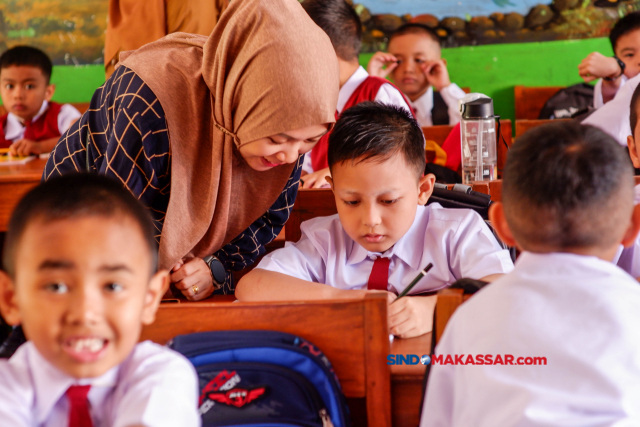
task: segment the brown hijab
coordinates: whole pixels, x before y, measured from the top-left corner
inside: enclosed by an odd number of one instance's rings
[[[268,210],[282,191],[295,165],[283,165],[264,172],[254,171],[239,154],[238,147],[261,138],[313,125],[333,123],[339,87],[339,75],[336,55],[326,34],[311,21],[297,0],[233,0],[209,38],[183,33],[175,33],[133,52],[121,63],[138,74],[157,96],[165,112],[171,148],[171,192],[160,243],[160,266],[167,269],[184,257],[209,255],[228,243]]]

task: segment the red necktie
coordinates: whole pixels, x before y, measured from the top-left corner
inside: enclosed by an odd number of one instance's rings
[[[66,393],[69,403],[69,420],[68,427],[93,427],[91,417],[89,411],[89,406],[87,396],[91,385],[74,385],[69,388]]]
[[[368,282],[368,290],[387,290],[388,284],[388,280],[390,259],[388,258],[379,257],[375,260]]]

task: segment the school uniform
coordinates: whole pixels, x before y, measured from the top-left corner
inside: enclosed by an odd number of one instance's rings
[[[446,287],[461,277],[479,278],[496,273],[507,273],[514,267],[507,250],[502,249],[488,227],[475,211],[464,209],[446,209],[435,203],[427,206],[417,206],[416,216],[410,229],[393,247],[383,253],[369,252],[347,235],[337,215],[312,219],[301,224],[302,238],[296,243],[287,243],[284,247],[265,256],[257,267],[281,273],[308,281],[326,284],[341,289],[367,289],[367,283],[377,257],[389,258],[388,284],[387,290],[396,294],[401,292],[423,268],[432,263],[434,268],[412,289],[411,294],[435,291]]]
[[[69,425],[69,413],[72,405],[66,391],[73,385],[91,385],[88,393],[89,411],[93,427],[122,427],[134,425],[161,426],[200,426],[200,417],[198,411],[198,381],[194,368],[186,358],[167,348],[147,341],[136,345],[131,355],[123,362],[98,378],[75,379],[60,371],[44,358],[30,341],[22,345],[9,360],[0,360],[0,424],[14,427],[31,426],[49,427]]]
[[[452,356],[461,355],[460,360],[466,361],[468,356],[491,355],[493,361],[512,354],[514,366],[501,364],[475,365],[436,364],[431,368],[421,420],[421,427],[444,426],[506,427],[515,426],[640,426],[640,286],[627,274],[611,263],[593,257],[564,253],[536,254],[525,252],[518,259],[514,270],[483,289],[458,309],[451,318],[435,351],[435,355]],[[527,357],[544,357],[547,361],[527,365]]]
[[[594,87],[594,101],[593,105],[596,110],[604,105],[604,101],[602,93],[602,89],[603,79],[599,79]],[[623,74],[621,77],[620,86],[619,84],[618,90],[623,87],[625,83],[629,80],[627,76]]]
[[[461,116],[457,102],[467,94],[454,83],[452,83],[438,92],[434,91],[431,85],[424,94],[415,101],[411,102],[418,124],[422,127],[426,127],[436,125],[454,125],[460,122]]]
[[[630,122],[630,105],[631,99],[636,88],[640,82],[640,74],[628,80],[622,87],[621,85],[613,99],[599,108],[580,123],[596,126],[613,137],[623,146],[627,147],[627,136],[631,135]]]
[[[412,109],[409,105],[409,101],[394,85],[385,79],[369,75],[361,65],[340,89],[338,99],[335,116],[336,120],[343,111],[353,106],[365,101],[373,101],[389,105],[395,105],[404,108],[413,115]],[[309,155],[305,156],[305,161],[303,165],[303,170],[308,173],[328,167],[328,138],[330,133],[326,133],[314,147]]]
[[[613,261],[613,263],[617,265],[633,277],[636,278],[640,278],[640,236],[638,236],[634,244],[628,248],[623,248],[621,247]],[[640,185],[635,187],[635,199],[634,201],[636,205],[640,203]]]
[[[76,120],[82,116],[76,108],[69,104],[62,105],[54,102],[49,102],[45,100],[40,109],[30,122],[24,123],[17,116],[12,113],[6,114],[0,117],[0,148],[8,148],[12,143],[25,138],[34,141],[40,141],[56,137],[60,137],[71,125]]]

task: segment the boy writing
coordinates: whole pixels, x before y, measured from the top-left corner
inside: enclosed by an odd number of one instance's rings
[[[465,96],[464,91],[450,81],[446,60],[441,57],[440,39],[433,29],[418,23],[410,23],[402,26],[395,32],[391,36],[388,43],[388,53],[378,52],[372,57],[368,65],[368,71],[370,75],[386,78],[390,74],[397,87],[409,98],[417,120],[421,127],[436,125],[454,125],[460,122],[461,118],[457,101]]]
[[[201,424],[197,409],[197,379],[193,367],[184,357],[164,347],[148,342],[137,344],[143,324],[152,324],[161,297],[168,285],[168,271],[156,272],[157,250],[152,223],[148,213],[131,194],[118,183],[102,176],[73,174],[47,181],[28,193],[17,206],[11,218],[3,252],[6,274],[0,271],[0,312],[9,324],[20,324],[28,340],[10,359],[0,361],[0,419],[3,425],[20,426],[195,426]]]
[[[614,98],[618,91],[627,81],[640,73],[640,12],[633,12],[619,20],[611,31],[609,38],[615,55],[607,58],[598,52],[594,52],[588,55],[578,66],[580,75],[586,83],[600,78],[594,89],[594,107],[599,108]]]
[[[430,262],[434,266],[411,291],[412,297],[402,298],[389,306],[389,323],[392,333],[401,337],[414,337],[430,331],[436,296],[416,296],[444,288],[459,278],[467,277],[489,281],[514,268],[507,250],[502,249],[481,217],[474,211],[463,209],[445,209],[436,204],[424,207],[433,190],[434,175],[423,176],[425,165],[424,138],[419,126],[405,109],[369,102],[364,102],[344,112],[338,120],[330,138],[329,147],[330,182],[339,214],[305,221],[301,226],[302,236],[299,241],[267,255],[254,270],[242,278],[235,292],[239,300],[268,300],[341,298],[362,295],[373,290],[387,291],[390,303]]]
[[[336,113],[336,118],[345,110],[363,101],[375,101],[387,104],[396,105],[411,111],[409,103],[395,86],[385,79],[369,75],[359,64],[359,57],[362,33],[362,25],[356,11],[344,0],[305,0],[302,5],[313,21],[323,30],[327,33],[336,52],[339,66],[340,88]],[[305,156],[303,171],[307,173],[303,179],[305,188],[319,188],[327,184],[326,178],[329,174],[327,155],[329,133],[318,142],[309,155]]]
[[[50,152],[55,146],[59,138],[81,115],[74,107],[68,104],[62,105],[51,101],[56,87],[49,82],[52,72],[52,63],[46,54],[40,50],[29,46],[17,46],[4,52],[0,57],[0,93],[6,114],[0,118],[0,148],[10,148],[11,154],[23,156]]]
[[[421,426],[531,426],[554,425],[573,426],[640,425],[640,288],[634,279],[610,262],[621,244],[632,244],[640,228],[640,208],[633,205],[633,172],[625,153],[611,137],[596,128],[569,122],[545,125],[524,133],[510,151],[504,173],[501,203],[494,204],[489,212],[492,224],[504,242],[518,247],[522,252],[513,271],[484,288],[456,311],[449,322],[434,354],[444,359],[434,365],[429,376]],[[448,357],[459,359],[464,363],[444,363]]]

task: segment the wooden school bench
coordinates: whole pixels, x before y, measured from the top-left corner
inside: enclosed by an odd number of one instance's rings
[[[525,132],[531,129],[548,123],[557,122],[564,122],[573,120],[571,119],[545,119],[539,120],[541,119],[531,120],[522,120],[516,119],[515,126],[515,137],[517,138]]]
[[[526,87],[525,86],[519,85],[514,87],[515,109],[515,116],[516,120],[526,119],[531,120],[537,120],[541,111],[548,99],[560,90],[564,88],[563,86]]]
[[[23,165],[9,166],[0,166],[0,232],[6,232],[11,213],[18,202],[24,194],[34,187],[39,184],[46,164],[46,159],[36,159]]]
[[[355,426],[391,427],[392,423],[390,369],[386,363],[390,348],[387,320],[387,301],[385,296],[372,294],[363,299],[299,302],[235,303],[198,302],[161,304],[154,323],[143,328],[140,340],[150,340],[160,344],[165,344],[176,335],[207,331],[230,330],[273,330],[293,334],[307,339],[323,351],[332,363],[350,407]]]

